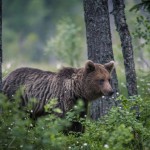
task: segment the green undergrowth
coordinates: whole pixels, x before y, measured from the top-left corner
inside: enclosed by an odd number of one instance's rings
[[[62,112],[58,109],[52,109],[55,104],[55,100],[52,100],[45,108],[47,112],[48,110],[51,114],[39,118],[36,122],[30,119],[29,114],[26,110],[22,111],[18,105],[19,101],[18,95],[15,97],[16,101],[8,101],[4,95],[0,95],[0,150],[11,149],[16,149],[31,150],[35,149],[40,150],[65,150],[69,149],[74,150],[106,150],[149,150],[150,148],[150,83],[149,76],[145,76],[139,80],[139,95],[127,98],[121,94],[116,101],[119,101],[119,105],[116,107],[112,107],[108,114],[96,121],[92,120],[88,118],[79,118],[79,114],[82,109],[83,104],[81,100],[78,103],[74,108],[74,109],[67,113],[67,117],[65,119],[61,119],[53,115]],[[68,128],[73,120],[77,120],[82,123],[85,127],[85,132],[81,134],[72,132],[67,135],[62,132]],[[28,105],[28,111],[31,109],[30,104]]]

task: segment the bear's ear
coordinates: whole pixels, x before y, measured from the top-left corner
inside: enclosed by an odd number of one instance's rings
[[[115,62],[114,61],[110,61],[109,63],[104,64],[105,69],[110,73],[112,73],[112,72],[115,67]]]
[[[87,73],[89,73],[93,71],[95,71],[95,66],[93,61],[89,60],[88,60],[85,65],[85,69]]]

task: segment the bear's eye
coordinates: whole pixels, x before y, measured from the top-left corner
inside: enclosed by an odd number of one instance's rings
[[[104,79],[100,79],[99,82],[101,84],[105,83],[104,82]]]
[[[109,83],[111,82],[111,79],[108,79]]]

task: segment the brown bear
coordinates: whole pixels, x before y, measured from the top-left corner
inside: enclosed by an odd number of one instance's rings
[[[66,112],[73,108],[76,103],[78,99],[82,99],[84,103],[85,107],[85,111],[81,115],[82,118],[86,114],[88,102],[96,99],[104,95],[112,95],[113,91],[110,83],[111,77],[111,73],[114,67],[114,60],[104,65],[95,63],[90,60],[86,62],[85,67],[81,68],[72,68],[66,67],[62,69],[58,72],[43,71],[38,69],[30,68],[21,68],[17,69],[9,74],[3,81],[2,86],[2,90],[4,94],[8,96],[8,98],[12,98],[12,97],[21,86],[23,90],[21,97],[21,105],[26,106],[31,98],[35,98],[37,101],[33,108],[33,111],[31,115],[34,119],[40,116],[45,114],[44,106],[48,103],[51,99],[56,98],[58,102],[56,107],[60,108],[62,111],[60,117],[64,117]],[[82,131],[81,127],[74,127],[76,131]]]

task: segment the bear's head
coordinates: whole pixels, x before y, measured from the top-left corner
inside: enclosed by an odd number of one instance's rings
[[[107,96],[111,96],[113,94],[113,90],[111,86],[111,74],[114,68],[114,61],[110,61],[109,63],[103,64],[105,65],[95,63],[89,60],[89,61],[86,62],[84,70],[84,79],[83,83],[85,95],[86,99],[91,100],[97,99],[103,95]]]

